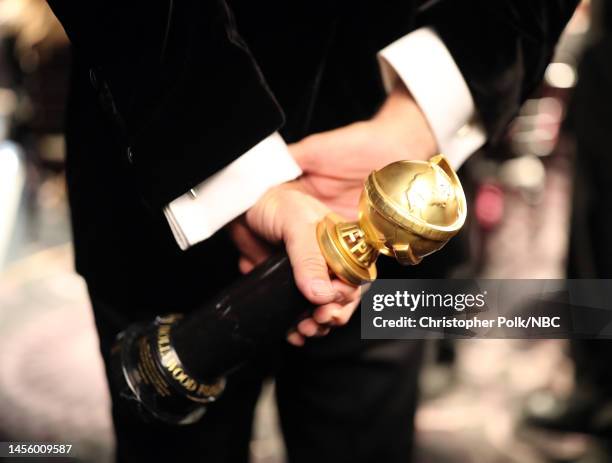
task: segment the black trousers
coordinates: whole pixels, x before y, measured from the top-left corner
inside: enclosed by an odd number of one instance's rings
[[[145,422],[122,405],[115,392],[111,390],[117,447],[117,462],[151,461],[247,462],[254,410],[264,378],[274,376],[282,429],[290,463],[390,463],[409,462],[413,443],[413,423],[417,394],[417,374],[421,363],[422,343],[413,341],[366,341],[360,339],[360,321],[357,313],[347,326],[335,330],[325,338],[309,340],[306,347],[296,348],[284,342],[271,352],[256,359],[229,377],[227,389],[217,403],[211,405],[200,423],[186,426],[170,426],[155,422]],[[91,294],[102,354],[106,364],[116,334],[125,327],[128,308],[110,304]]]

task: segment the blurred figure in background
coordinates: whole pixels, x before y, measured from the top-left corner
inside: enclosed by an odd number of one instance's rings
[[[60,203],[65,199],[64,176],[64,123],[71,51],[64,31],[44,0],[1,0],[0,6],[0,110],[3,116],[2,125],[2,135],[18,144],[23,155],[19,157],[20,169],[27,171],[25,189],[23,194],[25,217],[20,218],[29,225],[23,228],[28,232],[16,237],[13,230],[15,216],[7,213],[0,225],[0,269],[2,265],[2,248],[8,246],[9,238],[30,246],[41,238],[40,216],[37,201]],[[23,257],[23,253],[12,249],[7,258],[7,262]],[[12,193],[18,198],[22,197],[21,186],[15,185]]]
[[[68,40],[61,26],[44,0],[1,0],[0,5],[0,23],[4,45],[2,65],[5,86],[16,89],[19,98],[11,130],[11,137],[25,146],[30,161],[34,166],[61,170],[64,162],[63,136],[71,52]]]
[[[579,67],[578,80],[568,117],[567,131],[575,137],[576,146],[575,167],[568,278],[612,278],[612,243],[608,238],[612,225],[612,217],[609,212],[612,201],[610,174],[612,167],[611,139],[612,129],[612,7],[609,2],[601,2],[601,35],[585,53]],[[612,341],[602,340],[574,340],[571,344],[576,373],[575,378],[576,383],[575,390],[569,398],[550,397],[549,406],[530,411],[528,423],[544,429],[587,434],[604,439],[607,444],[607,458],[612,461],[612,371],[609,360],[612,356]]]

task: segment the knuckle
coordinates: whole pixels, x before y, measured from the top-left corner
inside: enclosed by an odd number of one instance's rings
[[[341,326],[346,325],[350,320],[355,309],[357,305],[356,301],[344,306],[340,312],[336,317],[337,323]]]
[[[300,264],[303,270],[310,273],[314,273],[319,272],[326,271],[327,267],[325,262],[322,256],[314,255],[307,255],[301,259]]]
[[[336,321],[338,326],[343,326],[347,324],[350,318],[351,317],[347,314],[344,313],[340,314],[336,317]]]

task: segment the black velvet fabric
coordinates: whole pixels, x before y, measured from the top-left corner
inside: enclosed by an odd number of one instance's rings
[[[465,78],[490,140],[495,141],[501,137],[509,120],[515,115],[521,104],[538,85],[553,54],[556,43],[565,25],[570,18],[577,4],[578,0],[539,0],[531,1],[501,0],[497,1],[479,0],[461,1],[434,1],[424,10],[419,19],[420,24],[433,26],[448,48]]]
[[[130,2],[49,0],[50,5],[61,20],[74,46],[75,56],[67,127],[69,192],[71,200],[77,267],[94,287],[116,295],[153,293],[153,301],[165,300],[168,286],[187,294],[205,276],[213,288],[232,279],[229,244],[204,243],[183,254],[177,249],[162,213],[162,207],[226,165],[276,129],[290,142],[311,134],[372,116],[384,98],[375,52],[420,25],[431,26],[441,35],[466,79],[491,138],[499,135],[521,102],[540,79],[557,38],[575,5],[575,1],[443,1],[426,2],[312,1],[308,2],[156,0]]]

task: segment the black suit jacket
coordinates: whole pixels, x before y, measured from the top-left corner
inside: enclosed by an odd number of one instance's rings
[[[525,97],[538,84],[561,31],[574,9],[576,0],[443,0],[426,2],[405,0],[375,1],[312,0],[300,3],[277,0],[121,0],[48,0],[72,41],[75,55],[67,128],[67,166],[77,264],[93,291],[107,299],[134,299],[135,311],[184,310],[194,301],[236,276],[234,254],[222,234],[185,252],[178,251],[162,213],[162,207],[223,167],[278,129],[289,143],[311,133],[370,117],[384,99],[375,52],[419,26],[431,26],[440,34],[465,77],[490,138],[496,140]]]

